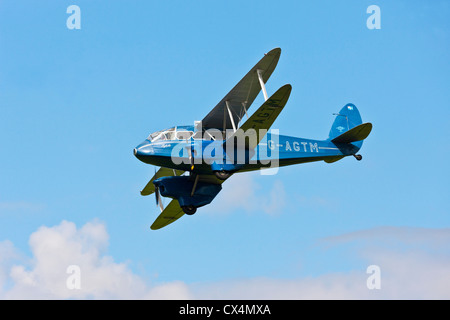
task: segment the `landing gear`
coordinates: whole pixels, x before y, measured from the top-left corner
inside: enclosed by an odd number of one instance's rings
[[[353,155],[356,159],[357,160],[359,161],[362,160],[362,155],[358,154],[356,154]]]
[[[196,207],[192,205],[187,205],[189,206],[185,206],[181,207],[184,213],[188,215],[192,215],[196,213],[197,208]]]
[[[225,180],[231,176],[231,173],[230,173],[226,171],[222,170],[223,171],[216,171],[214,172],[216,177],[221,180]]]

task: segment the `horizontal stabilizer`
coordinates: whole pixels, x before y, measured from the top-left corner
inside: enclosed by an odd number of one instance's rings
[[[349,143],[363,140],[367,138],[370,133],[372,129],[372,124],[370,123],[365,123],[358,125],[331,140],[331,142],[336,143]]]

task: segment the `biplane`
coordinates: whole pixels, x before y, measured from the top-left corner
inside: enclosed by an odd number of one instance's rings
[[[332,163],[350,155],[361,161],[362,157],[358,152],[373,128],[371,123],[363,123],[357,107],[349,102],[337,113],[327,139],[323,140],[315,140],[282,135],[271,127],[287,103],[292,89],[290,84],[284,85],[269,97],[265,85],[277,65],[282,49],[276,48],[266,54],[201,121],[195,121],[193,125],[184,125],[176,126],[150,134],[147,139],[134,148],[134,155],[142,162],[159,167],[152,178],[142,190],[141,195],[146,196],[154,194],[161,212],[151,226],[153,230],[162,228],[177,220],[185,214],[192,215],[200,208],[212,202],[222,188],[222,184],[233,175],[237,173],[318,161]],[[250,106],[262,90],[265,102],[249,117]],[[167,206],[163,205],[162,196],[172,199]]]

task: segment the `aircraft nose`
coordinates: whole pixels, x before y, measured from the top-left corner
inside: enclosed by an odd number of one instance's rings
[[[133,153],[135,157],[142,161],[144,158],[148,158],[151,154],[149,147],[149,143],[146,141],[137,146],[133,149]]]

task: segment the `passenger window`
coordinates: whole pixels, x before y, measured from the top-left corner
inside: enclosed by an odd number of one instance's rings
[[[186,140],[190,138],[192,136],[193,132],[189,131],[177,131],[176,134],[176,138],[180,140]]]

